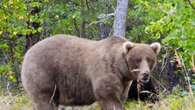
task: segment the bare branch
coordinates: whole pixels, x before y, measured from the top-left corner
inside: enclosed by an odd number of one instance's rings
[[[191,0],[188,0],[188,2],[191,7],[191,8],[195,10],[195,8],[192,3]]]

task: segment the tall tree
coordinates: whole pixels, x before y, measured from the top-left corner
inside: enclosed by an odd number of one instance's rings
[[[81,10],[80,12],[81,14],[81,18],[80,31],[80,37],[86,37],[85,34],[85,23],[86,25],[85,18],[86,14],[84,13],[86,13],[85,8],[85,1],[83,0],[81,0],[81,5],[80,3],[81,7],[80,11]]]
[[[113,29],[114,31],[113,35],[121,37],[124,37],[125,35],[126,27],[125,23],[126,25],[126,19],[128,8],[128,1],[130,0],[117,0],[117,7],[115,13],[115,17]]]

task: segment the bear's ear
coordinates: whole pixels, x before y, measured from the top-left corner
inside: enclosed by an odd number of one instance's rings
[[[128,53],[130,49],[132,49],[135,45],[135,44],[129,41],[125,42],[123,44],[123,51],[124,53]]]
[[[157,55],[160,51],[161,47],[160,43],[156,42],[154,44],[153,42],[150,46]]]

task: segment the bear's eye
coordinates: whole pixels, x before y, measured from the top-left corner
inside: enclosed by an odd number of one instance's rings
[[[146,58],[148,63],[149,63],[150,66],[152,66],[154,62],[154,60],[150,58]]]
[[[134,61],[138,63],[139,62],[141,62],[141,58],[138,58]]]

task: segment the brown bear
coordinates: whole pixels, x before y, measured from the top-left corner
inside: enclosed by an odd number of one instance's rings
[[[116,37],[113,36],[99,41],[88,40],[68,35],[55,35],[57,36],[50,37],[37,43],[28,50],[24,58],[22,66],[21,76],[23,85],[25,89],[32,99],[35,110],[52,110],[56,109],[59,105],[80,106],[85,105],[89,105],[97,101],[103,110],[124,110],[123,103],[127,98],[130,86],[132,80],[138,80],[144,82],[149,81],[150,71],[155,67],[156,57],[160,50],[160,43],[153,43],[150,45],[145,44],[133,43],[124,38]]]

